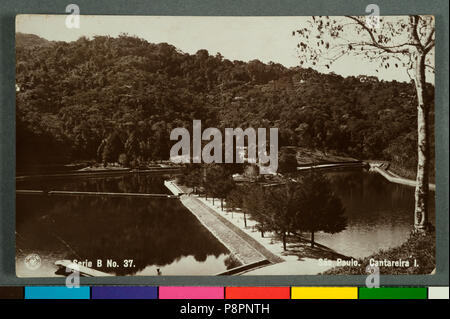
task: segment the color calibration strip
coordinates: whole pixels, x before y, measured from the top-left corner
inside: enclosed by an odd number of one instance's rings
[[[160,287],[138,286],[133,287],[127,286],[107,286],[70,288],[58,286],[31,286],[29,287],[0,287],[0,299],[255,299],[328,299],[449,299],[449,287],[431,287],[427,288],[405,287],[363,288],[353,287]]]

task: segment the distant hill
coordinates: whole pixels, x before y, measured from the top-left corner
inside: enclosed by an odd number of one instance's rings
[[[171,142],[168,138],[173,127],[191,127],[193,119],[201,119],[203,127],[279,127],[280,146],[296,146],[330,152],[362,159],[380,159],[392,161],[403,167],[414,169],[416,165],[416,107],[414,86],[410,83],[380,81],[374,77],[344,77],[334,74],[322,74],[312,69],[288,68],[276,63],[265,64],[257,60],[247,62],[227,60],[219,54],[211,55],[205,50],[200,50],[195,54],[187,54],[166,43],[154,44],[139,38],[123,35],[116,38],[99,36],[91,40],[83,37],[73,42],[51,42],[33,35],[17,34],[17,85],[21,88],[17,95],[17,164],[31,162],[50,163],[82,159],[115,160],[122,154],[122,160],[138,162],[144,160],[168,158]],[[428,95],[433,104],[434,86],[428,85]]]
[[[33,34],[26,34],[18,32],[15,34],[16,46],[23,47],[31,47],[40,46],[47,47],[52,45],[52,42]]]

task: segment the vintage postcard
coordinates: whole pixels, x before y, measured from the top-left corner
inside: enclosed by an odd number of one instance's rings
[[[55,277],[78,273],[83,276],[262,275],[310,275],[433,274],[436,268],[435,245],[434,71],[435,29],[434,16],[208,17],[168,16],[90,16],[70,15],[17,15],[16,22],[16,274],[20,277]]]

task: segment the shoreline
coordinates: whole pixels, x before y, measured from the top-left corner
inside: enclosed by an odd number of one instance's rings
[[[180,200],[185,207],[221,242],[230,250],[243,265],[241,267],[245,266],[254,260],[252,259],[243,260],[241,250],[246,250],[249,246],[260,254],[265,259],[270,261],[270,263],[258,265],[257,260],[254,268],[246,269],[241,272],[235,273],[241,275],[272,275],[281,273],[284,275],[311,275],[318,274],[331,268],[333,264],[321,264],[320,259],[330,259],[330,256],[336,258],[344,258],[346,257],[319,244],[315,248],[310,248],[307,240],[288,243],[288,250],[284,252],[281,242],[271,234],[264,237],[260,237],[260,233],[252,228],[256,222],[247,217],[247,228],[243,227],[243,217],[242,213],[234,211],[221,211],[220,205],[220,201],[215,201],[214,206],[211,199],[206,199],[197,195],[188,195],[180,194]],[[227,238],[226,233],[212,225],[205,222],[205,215],[198,211],[206,209],[209,214],[214,215],[215,219],[214,222],[224,226],[233,232],[228,232],[228,234],[236,238]],[[173,181],[166,181],[165,186],[175,193],[181,190],[185,193],[189,193],[183,186],[179,186]],[[308,250],[313,251],[317,258],[308,256],[303,250]],[[247,244],[238,247],[235,242],[239,242],[243,241]]]
[[[267,259],[253,247],[232,229],[223,224],[220,220],[204,207],[202,207],[193,199],[186,195],[182,195],[180,198],[181,203],[190,211],[207,230],[233,254],[236,259],[238,259],[242,266],[263,261]]]
[[[182,188],[172,181],[165,181],[165,185],[173,194],[179,194],[179,198],[181,202],[198,220],[208,231],[232,253],[240,262],[244,266],[251,264],[256,264],[268,261],[272,264],[285,261],[283,259],[267,250],[261,245],[247,236],[240,228],[230,223],[208,205],[203,202],[196,196],[190,196],[185,194]]]
[[[327,248],[319,243],[313,248],[310,247],[310,241],[304,238],[296,242],[292,242],[288,241],[286,252],[283,249],[281,240],[277,238],[271,233],[266,233],[264,238],[260,236],[260,232],[252,228],[257,223],[247,216],[247,228],[244,227],[244,222],[243,213],[234,211],[221,211],[220,205],[220,201],[216,200],[213,206],[211,198],[206,199],[202,197],[198,199],[218,212],[225,218],[239,228],[249,236],[262,245],[272,253],[285,260],[282,263],[269,265],[247,271],[242,274],[249,275],[271,275],[275,274],[292,275],[312,275],[320,273],[333,267],[337,259],[351,259],[351,257],[344,256],[332,250]],[[308,253],[304,252],[305,249],[314,251],[314,253],[320,255],[316,258],[307,257]],[[331,264],[322,263],[321,260],[330,260],[331,255],[334,260]],[[226,205],[224,200],[224,206]],[[303,244],[303,247],[299,249]]]
[[[417,182],[414,180],[408,179],[400,176],[390,171],[383,168],[383,163],[377,162],[376,162],[367,163],[370,165],[370,171],[373,171],[380,174],[381,175],[387,180],[392,183],[394,183],[412,187],[416,187]],[[436,185],[431,183],[429,183],[429,190],[431,191],[435,191],[436,189]]]
[[[315,164],[314,163],[304,164],[297,166],[297,171],[302,171],[314,169],[327,170],[340,169],[363,168],[367,166],[369,167],[369,171],[372,171],[378,173],[382,176],[388,181],[392,183],[413,187],[417,186],[416,185],[416,180],[406,178],[399,175],[388,169],[384,169],[385,162],[375,161],[365,160],[367,161],[360,161],[357,160],[353,161],[333,162],[327,163],[327,162]],[[429,191],[435,191],[436,187],[434,183],[429,183]]]
[[[76,171],[68,173],[46,174],[32,175],[28,175],[16,176],[16,181],[22,181],[39,178],[52,178],[56,179],[63,178],[86,177],[106,177],[127,174],[143,174],[150,173],[167,174],[171,174],[176,173],[180,171],[180,167],[174,167],[170,168],[163,167],[165,168],[158,168],[142,170],[134,170],[130,168],[121,168],[104,170],[90,171]]]

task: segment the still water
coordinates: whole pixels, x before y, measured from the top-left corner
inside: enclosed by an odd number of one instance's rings
[[[161,275],[211,275],[225,271],[229,267],[236,266],[230,258],[228,250],[209,233],[187,209],[176,199],[154,199],[125,197],[16,195],[16,262],[18,276],[56,276],[57,268],[53,262],[63,259],[94,262],[95,269],[117,275],[157,275],[159,270]],[[155,193],[167,193],[162,176],[140,175],[135,174],[118,177],[41,181],[18,183],[17,189],[34,189],[61,190]],[[36,253],[41,257],[42,265],[38,270],[31,270],[24,266],[24,258],[31,253]],[[106,267],[107,260],[118,262],[119,268]],[[124,260],[132,260],[132,266],[124,267]],[[95,267],[96,260],[102,260],[102,267]]]
[[[106,177],[85,177],[57,178],[36,178],[28,180],[16,182],[16,189],[21,190],[45,190],[74,191],[97,192],[130,193],[144,193],[167,194],[171,194],[167,188],[163,184],[164,179],[163,175],[143,173],[130,173],[118,176]]]
[[[56,269],[54,261],[64,259],[90,260],[94,262],[98,259],[103,260],[103,266],[93,268],[118,275],[156,275],[159,268],[162,275],[210,275],[222,272],[236,265],[223,245],[215,239],[177,199],[152,199],[121,197],[109,197],[16,195],[16,228],[17,272],[19,276],[55,276]],[[316,233],[316,241],[344,255],[355,257],[365,257],[380,250],[397,246],[407,240],[413,226],[414,198],[414,188],[391,183],[378,174],[357,170],[353,171],[326,172],[334,191],[341,199],[346,209],[348,224],[346,230],[336,234]],[[169,193],[163,184],[163,176],[128,174],[118,177],[77,178],[61,180],[37,180],[17,183],[17,189],[30,189],[151,193]],[[42,260],[42,265],[38,271],[26,269],[22,260],[30,253],[38,253]],[[122,264],[124,260],[133,259],[133,267],[108,268],[104,266],[107,259]],[[430,223],[435,224],[434,192],[430,194]]]
[[[388,182],[385,178],[376,173],[354,170],[356,171],[341,171],[325,173],[331,182],[335,194],[339,196],[346,209],[345,215],[348,219],[348,225],[346,230],[336,234],[316,233],[316,242],[329,247],[342,254],[353,257],[366,257],[382,249],[387,249],[400,245],[407,240],[414,225],[414,188],[407,186]],[[429,220],[435,226],[435,193],[431,192],[429,200],[430,213]]]

